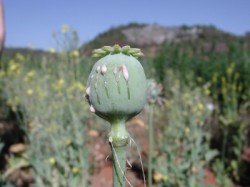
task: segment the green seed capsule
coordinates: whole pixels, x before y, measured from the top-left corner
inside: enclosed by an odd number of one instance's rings
[[[139,53],[143,54],[137,49],[130,54],[127,50],[125,54],[123,53],[124,49],[116,45],[114,50],[110,50],[111,52],[97,61],[94,66],[89,76],[87,85],[88,83],[87,97],[91,106],[91,111],[96,113],[99,116],[103,118],[112,123],[112,122],[122,120],[127,120],[131,118],[140,112],[143,108],[146,101],[146,95],[147,83],[144,71],[140,63],[133,55],[134,53],[137,58]],[[103,54],[101,50],[95,50],[94,57],[97,54]],[[104,50],[111,49],[106,46]],[[132,49],[134,48],[130,48],[126,47],[126,49]]]

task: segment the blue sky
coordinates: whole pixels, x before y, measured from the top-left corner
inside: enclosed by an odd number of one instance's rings
[[[121,0],[69,0],[4,0],[7,32],[6,41],[6,46],[13,47],[25,47],[30,46],[37,48],[47,49],[51,47],[55,47],[55,43],[51,35],[53,31],[59,31],[62,24],[67,24],[77,30],[79,34],[82,43],[94,38],[98,34],[108,29],[113,26],[117,26],[121,24],[126,24],[131,22],[148,23],[156,23],[167,26],[176,26],[184,24],[188,25],[199,24],[211,24],[223,30],[241,35],[250,30],[250,0]]]

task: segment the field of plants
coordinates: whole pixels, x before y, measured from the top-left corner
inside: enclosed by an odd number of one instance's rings
[[[250,186],[250,56],[250,40],[239,38],[233,41],[229,40],[221,47],[219,38],[210,38],[207,44],[202,37],[196,40],[186,40],[182,42],[170,42],[163,44],[156,56],[150,57],[146,54],[139,60],[144,68],[148,83],[147,103],[142,113],[130,121],[127,125],[131,136],[138,146],[128,146],[127,154],[128,164],[128,180],[132,186],[143,186],[143,177],[141,168],[143,164],[147,186],[170,187],[219,187]],[[57,49],[51,49],[45,54],[36,55],[31,51],[24,54],[18,52],[11,55],[2,54],[0,68],[0,186],[17,186],[58,187],[101,186],[108,187],[112,186],[112,178],[107,176],[110,172],[112,157],[107,138],[110,127],[108,123],[102,120],[89,111],[89,105],[84,97],[88,77],[96,59],[85,55],[79,50],[79,43],[77,32],[65,25],[61,31],[53,34],[57,45]],[[142,159],[142,165],[140,161],[140,155]]]

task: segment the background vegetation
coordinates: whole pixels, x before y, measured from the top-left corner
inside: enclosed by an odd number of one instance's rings
[[[88,56],[92,49],[104,45],[116,43],[142,47],[145,52],[145,57],[141,60],[148,78],[153,79],[163,88],[156,96],[158,103],[154,107],[154,114],[155,144],[153,156],[153,178],[155,186],[178,187],[191,187],[214,186],[226,187],[235,185],[250,186],[249,108],[250,104],[250,43],[249,36],[239,37],[220,31],[213,27],[198,26],[190,27],[184,26],[179,28],[180,34],[171,40],[166,40],[160,44],[156,43],[144,45],[129,40],[123,31],[127,29],[142,29],[149,25],[132,24],[112,29],[100,35],[94,40],[81,47],[79,46],[77,32],[65,25],[54,36],[58,49],[51,49],[47,52],[40,52],[29,50],[18,51],[6,50],[1,59],[0,79],[1,105],[1,126],[0,130],[1,174],[0,184],[8,186],[22,186],[34,184],[38,186],[91,186],[91,176],[97,163],[90,163],[89,129],[95,129],[100,133],[110,127],[89,113],[88,105],[84,100],[87,78],[95,60]],[[136,123],[147,125],[150,101]],[[186,34],[186,32],[193,28],[200,29],[193,38]],[[143,160],[147,169],[147,151]],[[128,157],[135,158],[136,153],[132,151]],[[20,175],[16,176],[16,171],[22,171]],[[8,131],[10,124],[15,127]],[[208,176],[212,176],[212,180],[207,181]],[[136,158],[132,164],[137,165]],[[151,88],[153,93],[156,88]]]

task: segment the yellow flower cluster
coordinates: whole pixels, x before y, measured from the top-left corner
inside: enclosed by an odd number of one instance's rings
[[[21,68],[20,64],[16,63],[14,60],[10,60],[8,70],[8,75],[19,75],[20,74]]]
[[[47,162],[53,166],[56,164],[56,159],[54,157],[50,157]]]
[[[69,85],[67,90],[68,90],[69,93],[73,92],[75,90],[79,90],[80,92],[84,92],[85,91],[85,87],[82,83],[75,81],[77,82],[72,83],[74,84]]]
[[[32,70],[28,72],[24,78],[25,83],[26,82],[29,82],[33,80],[35,73],[35,72],[36,71]]]
[[[70,56],[73,57],[77,58],[77,56],[78,58],[80,54],[78,50],[74,50],[70,52]]]
[[[29,96],[33,95],[34,91],[32,89],[28,89],[26,92],[28,96],[29,94]]]
[[[76,174],[80,173],[80,168],[76,167],[73,167],[72,169],[72,173],[75,174]]]
[[[184,131],[186,135],[189,135],[190,133],[190,128],[186,127],[185,127]]]
[[[203,87],[203,91],[205,95],[209,96],[211,93],[211,83],[206,83]]]
[[[162,181],[166,181],[165,182],[168,180],[168,176],[162,174],[162,173],[155,171],[157,172],[154,172],[153,176],[154,180],[158,183]]]
[[[60,78],[62,79],[57,80],[56,82],[52,84],[52,86],[56,91],[57,89],[57,91],[62,89],[65,83],[64,79]]]
[[[230,75],[228,76],[232,75],[233,72],[235,68],[235,63],[230,63],[228,67],[227,68],[226,73],[227,71],[227,75]]]
[[[26,59],[25,58],[22,54],[18,53],[16,53],[15,58],[17,61],[22,62]]]

